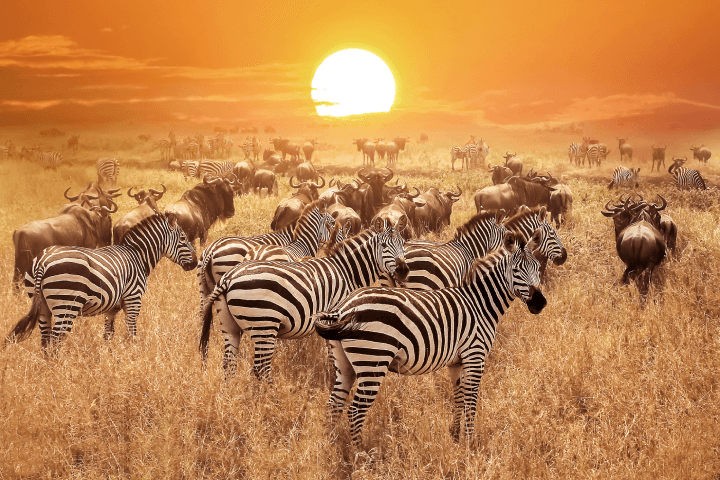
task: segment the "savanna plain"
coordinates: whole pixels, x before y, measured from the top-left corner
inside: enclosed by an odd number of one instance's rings
[[[325,418],[331,383],[324,341],[314,334],[300,341],[280,341],[273,363],[273,385],[260,384],[251,373],[251,348],[246,338],[241,345],[237,376],[226,381],[221,367],[222,341],[215,327],[205,370],[198,352],[199,298],[195,275],[164,259],[151,275],[138,322],[138,338],[131,342],[121,323],[113,340],[104,342],[100,317],[80,318],[54,359],[43,356],[37,331],[27,341],[0,349],[0,478],[291,478],[295,479],[636,478],[718,478],[720,474],[720,199],[716,188],[705,192],[677,192],[666,169],[650,174],[649,158],[625,166],[642,166],[640,194],[647,200],[660,193],[670,202],[667,210],[679,227],[678,253],[658,270],[646,302],[634,287],[619,283],[624,266],[616,255],[612,221],[599,214],[604,204],[623,192],[607,190],[612,170],[620,163],[616,148],[600,169],[569,165],[566,146],[577,138],[557,142],[557,147],[522,149],[487,138],[491,151],[488,161],[497,165],[504,150],[515,150],[527,169],[551,172],[570,186],[574,199],[572,212],[560,233],[569,255],[564,266],[550,265],[544,291],[549,303],[540,315],[532,315],[516,300],[502,321],[479,388],[475,446],[451,441],[451,390],[447,371],[415,377],[388,376],[364,426],[364,449],[351,449],[346,417],[334,431]],[[0,333],[4,336],[30,306],[26,295],[14,296],[10,284],[13,265],[12,231],[30,221],[55,215],[65,201],[62,192],[69,186],[73,194],[96,178],[94,162],[100,156],[116,156],[122,163],[118,186],[169,189],[160,203],[162,209],[196,182],[159,167],[159,151],[133,137],[81,134],[79,152],[62,151],[68,161],[55,172],[28,161],[7,160],[0,164]],[[451,173],[449,148],[467,139],[447,137],[420,144],[414,139],[399,159],[396,176],[419,188],[462,189],[463,195],[454,208],[451,227],[431,239],[446,240],[475,213],[473,192],[492,183],[486,168]],[[266,233],[279,198],[237,197],[236,215],[210,237]],[[326,167],[326,177],[350,181],[362,160],[348,140],[319,144],[316,164]],[[717,158],[704,165],[691,159],[686,166],[699,169],[713,187],[720,177]],[[123,194],[115,218],[133,208],[134,200]],[[280,197],[290,195],[287,177],[280,182]],[[233,160],[243,159],[236,138]],[[688,147],[677,145],[677,155]]]

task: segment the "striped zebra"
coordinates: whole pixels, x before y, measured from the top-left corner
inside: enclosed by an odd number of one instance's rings
[[[246,139],[241,145],[241,147],[244,153],[245,159],[249,158],[252,152],[253,153],[254,153],[253,144],[252,140]]]
[[[160,142],[161,160],[169,160],[172,154],[173,149],[176,145],[174,137],[173,139],[162,139]]]
[[[76,316],[91,316],[105,314],[105,339],[110,339],[114,332],[114,319],[120,309],[124,309],[126,325],[131,336],[136,336],[136,320],[141,308],[142,296],[146,289],[148,276],[163,256],[178,264],[186,271],[195,268],[197,261],[195,253],[185,234],[173,218],[169,220],[164,215],[156,214],[145,219],[126,233],[121,244],[98,249],[57,246],[47,248],[33,261],[32,274],[26,274],[32,281],[32,303],[29,313],[18,322],[8,336],[6,342],[25,340],[39,321],[43,348],[59,341],[71,331]]]
[[[454,170],[454,164],[457,159],[462,159],[462,167],[465,167],[469,150],[468,146],[462,146],[464,147],[456,146],[451,147],[451,162],[453,172]]]
[[[33,153],[35,160],[41,164],[45,168],[50,168],[56,170],[59,165],[63,160],[62,154],[56,151],[44,152],[40,150],[35,150]]]
[[[452,240],[444,244],[426,241],[414,241],[405,243],[405,259],[409,269],[408,279],[405,286],[417,290],[435,290],[443,288],[459,286],[471,268],[476,258],[482,258],[489,252],[501,246],[504,236],[508,231],[519,232],[526,238],[530,238],[536,229],[540,229],[541,237],[536,254],[541,263],[542,272],[550,259],[557,265],[564,263],[567,257],[567,252],[556,231],[548,220],[545,207],[521,211],[500,225],[497,220],[497,213],[484,211],[474,216],[467,222],[458,228]],[[381,286],[394,286],[390,278],[382,277]]]
[[[602,161],[605,160],[610,151],[605,144],[601,143],[596,144],[590,144],[587,149],[587,157],[589,166],[592,166],[594,164],[598,167],[600,166]]]
[[[204,177],[207,173],[212,177],[220,177],[233,170],[235,163],[230,161],[202,160],[198,163],[197,174],[198,177]]]
[[[673,156],[673,165],[669,166],[668,173],[674,176],[674,180],[677,188],[681,190],[690,189],[695,189],[704,190],[707,188],[704,180],[697,169],[690,169],[682,166],[687,159],[677,159]]]
[[[102,157],[96,161],[96,166],[98,181],[98,185],[103,188],[108,187],[115,187],[120,168],[120,164],[118,160],[114,158]]]
[[[571,143],[568,150],[568,154],[570,163],[573,163],[579,166],[580,165],[580,161],[585,162],[585,157],[587,153],[587,149],[584,149],[582,145],[578,143]]]
[[[467,159],[468,169],[472,165],[476,165],[480,154],[480,143],[470,142],[466,144],[467,152]]]
[[[293,235],[293,241],[286,246],[274,245],[259,245],[252,248],[245,257],[245,261],[253,260],[274,261],[298,261],[303,258],[317,256],[321,243],[327,243],[330,239],[330,233],[335,224],[335,219],[325,211],[325,200],[316,200],[306,206],[297,222]]]
[[[183,173],[184,179],[191,178],[199,178],[199,170],[200,162],[196,160],[191,160],[187,159],[182,161],[181,165],[181,169]]]
[[[628,169],[622,166],[618,166],[613,172],[611,181],[607,188],[611,190],[613,187],[628,188],[639,188],[639,174],[640,168]]]
[[[6,159],[10,159],[10,149],[6,146],[0,146],[0,161],[2,161]]]
[[[330,313],[321,313],[315,316],[318,335],[330,341],[336,372],[336,381],[328,404],[331,423],[336,424],[357,379],[358,385],[348,413],[353,444],[361,445],[363,423],[388,371],[408,375],[426,374],[448,366],[454,397],[453,420],[450,431],[455,441],[459,440],[461,418],[464,414],[466,439],[473,439],[478,389],[484,370],[485,360],[493,345],[499,321],[515,297],[520,297],[532,314],[539,314],[547,303],[540,289],[539,264],[532,254],[533,243],[539,241],[539,231],[526,246],[522,238],[509,233],[504,236],[503,247],[476,261],[461,286],[432,291],[416,291],[398,288],[364,288],[356,291]]]
[[[403,258],[403,238],[389,223],[379,220],[370,228],[335,246],[327,257],[311,259],[304,262],[274,262],[254,261],[240,264],[224,276],[207,299],[203,313],[203,326],[199,348],[205,358],[212,320],[212,303],[221,298],[229,311],[229,318],[220,317],[225,346],[223,365],[227,374],[234,372],[239,342],[243,332],[248,332],[254,344],[254,374],[261,379],[270,379],[272,358],[277,339],[297,339],[311,334],[314,329],[313,314],[333,308],[353,291],[377,281],[382,272],[403,276],[407,273]]]

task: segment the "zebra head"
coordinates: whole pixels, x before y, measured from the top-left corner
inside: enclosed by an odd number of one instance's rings
[[[381,273],[384,273],[394,279],[397,284],[402,285],[407,279],[409,268],[405,262],[404,247],[405,241],[399,232],[405,228],[406,219],[401,218],[395,226],[379,217],[375,222],[374,229],[377,234],[377,246],[375,254],[375,260]]]
[[[179,265],[186,271],[196,269],[198,262],[195,250],[181,227],[177,224],[177,217],[172,213],[167,215],[167,230],[168,234],[164,240],[163,251],[163,255]]]
[[[533,257],[532,252],[541,241],[542,232],[538,228],[533,234],[530,242],[526,244],[522,234],[506,233],[504,240],[504,247],[510,254],[508,261],[507,278],[508,284],[513,295],[520,298],[527,306],[529,311],[534,314],[540,313],[547,303],[540,287],[539,262]]]
[[[536,251],[544,257],[553,261],[555,265],[562,265],[567,260],[567,251],[559,237],[558,233],[548,220],[545,207],[542,207],[537,217],[539,222],[539,227],[541,231],[541,243]]]

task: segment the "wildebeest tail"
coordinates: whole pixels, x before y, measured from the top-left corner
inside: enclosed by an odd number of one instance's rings
[[[355,312],[346,315],[344,319],[339,320],[339,313],[321,312],[313,316],[316,330],[321,337],[328,340],[340,340],[358,338],[362,328],[362,323],[358,320],[359,314]]]
[[[28,313],[18,321],[6,338],[4,345],[11,343],[23,341],[29,337],[37,324],[43,299],[40,287],[41,278],[38,276],[35,281],[35,286],[34,293],[30,309]]]

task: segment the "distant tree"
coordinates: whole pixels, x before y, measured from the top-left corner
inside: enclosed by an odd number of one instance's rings
[[[232,134],[237,134],[239,131],[239,126],[232,127],[234,128],[229,129],[229,133]]]
[[[56,128],[50,128],[52,129],[48,129],[40,131],[40,135],[43,136],[64,136],[65,134],[66,133],[61,131]]]
[[[264,128],[264,133],[276,133],[276,129],[269,125]]]
[[[424,143],[428,141],[428,135],[424,133],[421,133],[419,142],[422,143]]]

